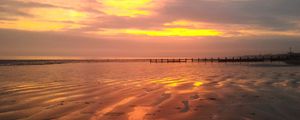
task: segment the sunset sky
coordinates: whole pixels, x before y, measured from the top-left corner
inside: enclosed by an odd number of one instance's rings
[[[280,53],[288,51],[289,47],[293,47],[294,51],[300,51],[300,0],[0,0],[0,58],[11,58],[19,56],[26,57],[44,56],[63,57],[81,57],[85,58],[94,57],[197,57],[226,56],[250,54]]]

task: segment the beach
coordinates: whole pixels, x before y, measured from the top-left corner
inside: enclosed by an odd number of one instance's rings
[[[274,63],[267,65],[252,63],[181,63],[116,62],[112,62],[100,63],[75,63],[61,64],[0,66],[0,120],[65,120],[298,120],[300,117],[300,67],[285,65],[281,63]]]

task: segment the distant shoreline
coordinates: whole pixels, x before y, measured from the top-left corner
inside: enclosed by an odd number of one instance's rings
[[[56,64],[77,63],[88,63],[119,62],[139,62],[160,63],[177,63],[196,62],[194,63],[201,62],[208,62],[229,63],[251,63],[282,62],[286,62],[295,63],[299,64],[300,53],[288,52],[290,53],[281,54],[277,54],[255,55],[246,55],[242,56],[224,57],[216,57],[218,58],[210,57],[201,58],[193,57],[166,57],[162,58],[158,57],[146,58],[105,58],[83,59],[76,59],[71,58],[61,59],[42,59],[44,58],[38,59],[0,59],[0,66],[4,66],[23,65],[43,65]]]
[[[150,62],[156,59],[93,59],[79,60],[65,59],[63,60],[0,60],[0,66],[16,66],[35,65],[46,65],[59,64],[78,63],[113,63],[138,62],[146,62],[152,63],[154,62]],[[194,59],[195,60],[200,60],[195,62],[192,61],[193,59],[187,59],[191,61],[186,62],[171,61],[169,62],[156,62],[159,63],[206,63],[204,62],[210,63],[210,61],[204,61],[204,59]],[[271,63],[273,62],[265,61],[263,62],[247,62],[250,63]],[[215,61],[215,62],[219,63],[223,63],[221,62]],[[174,59],[168,59],[170,60],[174,60]],[[273,63],[279,63],[277,62],[279,61],[275,62]],[[162,59],[165,60],[169,60],[167,59]],[[182,59],[180,60],[184,60],[186,59]],[[155,62],[153,63],[155,64]],[[228,63],[230,63],[229,61]]]
[[[114,62],[149,62],[149,59],[96,59],[76,60],[67,59],[63,60],[0,60],[0,66],[4,66],[23,65],[41,65],[58,64],[77,63],[91,63]]]

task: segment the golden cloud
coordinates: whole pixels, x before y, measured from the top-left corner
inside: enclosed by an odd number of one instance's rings
[[[171,37],[175,36],[182,37],[192,37],[211,36],[221,36],[222,34],[222,32],[216,30],[210,29],[197,29],[179,28],[163,28],[165,29],[157,30],[150,30],[132,29],[105,29],[95,33],[102,35],[111,35],[111,36],[124,34],[131,35],[139,35],[146,36],[163,37]]]
[[[102,3],[103,7],[102,11],[109,15],[121,16],[134,17],[142,15],[150,15],[151,13],[151,11],[149,9],[151,8],[151,4],[152,0],[98,0],[98,2]]]
[[[0,28],[15,29],[21,30],[38,31],[62,31],[68,29],[74,29],[83,27],[84,25],[80,24],[80,22],[84,20],[89,16],[85,13],[73,10],[57,8],[31,8],[25,10],[29,12],[27,13],[31,15],[34,17],[23,17],[21,16],[15,17],[15,20],[1,20],[0,24]]]

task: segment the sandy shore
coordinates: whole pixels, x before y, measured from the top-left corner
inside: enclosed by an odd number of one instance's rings
[[[48,120],[52,119],[65,120],[210,120],[262,120],[266,119],[273,120],[296,120],[300,119],[300,67],[287,67],[283,66],[275,67],[267,67],[243,65],[217,64],[159,64],[137,63],[85,63],[81,64],[69,64],[34,66],[1,66],[0,69],[0,120]]]

